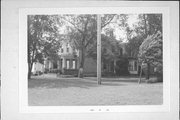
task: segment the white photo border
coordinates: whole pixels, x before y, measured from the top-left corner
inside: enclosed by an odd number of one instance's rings
[[[169,36],[170,30],[169,11],[169,7],[76,7],[72,8],[23,8],[19,9],[19,109],[20,113],[92,113],[96,112],[100,113],[109,112],[169,112],[170,110],[170,68],[170,56],[170,34]],[[27,75],[28,71],[27,56],[27,15],[40,15],[47,14],[45,15],[60,14],[122,14],[136,14],[141,13],[148,14],[162,14],[163,16],[163,71],[163,104],[161,105],[136,105],[116,106],[28,106],[28,84]]]

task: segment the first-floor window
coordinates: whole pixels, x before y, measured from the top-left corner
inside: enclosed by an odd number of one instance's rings
[[[69,69],[69,60],[66,60],[66,68]]]
[[[72,69],[75,69],[76,67],[76,61],[74,59],[72,62]]]

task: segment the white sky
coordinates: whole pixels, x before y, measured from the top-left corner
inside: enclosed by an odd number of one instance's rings
[[[123,42],[126,42],[127,40],[127,38],[125,30],[121,29],[120,28],[119,26],[111,24],[110,23],[108,27],[110,27],[114,29],[114,35],[115,35],[117,40],[123,39]],[[138,14],[131,14],[131,16],[130,14],[127,22],[130,28],[133,28],[133,24],[134,25],[138,23]],[[102,33],[104,33],[103,30]]]

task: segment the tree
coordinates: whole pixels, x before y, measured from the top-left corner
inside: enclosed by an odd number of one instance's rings
[[[31,72],[34,61],[35,63],[38,59],[38,61],[43,62],[43,60],[44,56],[51,55],[57,52],[57,46],[56,46],[58,42],[57,36],[58,34],[57,19],[59,19],[55,16],[41,15],[28,15],[28,51],[28,78],[32,77],[31,76]]]
[[[141,20],[139,25],[140,25],[141,28],[143,32],[142,37],[143,35],[144,39],[146,39],[148,35],[152,35],[157,33],[157,31],[163,32],[162,31],[162,14],[140,14],[139,17],[140,21]],[[146,79],[149,79],[150,73],[150,64],[149,62],[145,62],[147,63],[147,70]]]
[[[160,31],[156,32],[158,33],[149,36],[144,40],[139,49],[140,49],[139,52],[139,60],[141,63],[145,62],[143,63],[148,63],[152,65],[158,69],[158,73],[162,74],[162,62],[163,64],[162,60],[163,50],[162,46],[163,44],[162,39],[162,35]]]
[[[126,45],[126,50],[127,56],[131,57],[136,58],[138,57],[139,49],[139,48],[143,41],[144,40],[142,36],[136,36],[132,38],[131,38]]]
[[[135,22],[131,28],[129,25],[128,20],[130,16],[130,14],[122,14],[118,16],[118,21],[120,29],[123,29],[126,33],[127,42],[126,47],[126,52],[128,56],[138,58],[139,48],[142,42],[146,39],[148,35],[152,35],[156,33],[158,31],[162,32],[162,14],[139,14],[138,16],[138,20],[137,25]],[[150,63],[147,63],[147,70],[146,79],[149,79],[150,67]]]
[[[69,35],[71,41],[77,50],[78,49],[80,52],[80,64],[81,72],[84,66],[85,58],[92,49],[97,42],[96,40],[97,36],[97,17],[96,15],[92,15],[88,14],[86,15],[66,15],[60,16],[63,20],[67,22],[68,31],[68,35]],[[112,20],[114,15],[105,15],[105,19],[102,25],[102,27],[104,27],[108,24],[109,24],[111,20]],[[80,73],[84,74],[83,73],[83,72]],[[83,75],[80,76],[83,77]]]

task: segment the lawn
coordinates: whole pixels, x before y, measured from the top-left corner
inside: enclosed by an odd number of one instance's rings
[[[163,84],[161,83],[155,83],[151,84],[145,83],[144,82],[140,84],[137,83],[138,79],[139,78],[132,77],[134,78],[103,78],[102,81],[102,85],[97,85],[97,83],[96,78],[85,78],[81,79],[77,78],[59,78],[55,76],[57,75],[51,74],[38,76],[34,76],[29,80],[28,87],[28,99],[29,105],[36,106],[59,106],[63,105],[67,106],[82,105],[159,105],[163,103]]]

